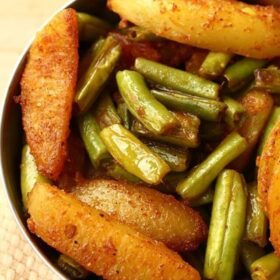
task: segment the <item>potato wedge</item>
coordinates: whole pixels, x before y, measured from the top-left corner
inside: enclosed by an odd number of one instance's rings
[[[162,194],[156,190],[141,186],[129,184],[112,180],[105,180],[102,179],[89,181],[75,188],[72,194],[82,201],[95,208],[115,217],[122,222],[134,228],[138,231],[156,240],[161,241],[171,248],[177,251],[187,251],[196,249],[201,242],[206,239],[207,233],[207,227],[200,215],[192,209],[181,202],[177,201],[173,196]]]
[[[128,1],[118,0],[109,0],[108,4],[111,9],[125,19],[130,21],[139,26],[144,27],[157,35],[176,41],[198,47],[226,53],[234,53],[249,57],[258,58],[271,58],[280,55],[280,10],[274,7],[265,7],[247,4],[240,1],[212,0],[201,0],[197,1],[189,0],[179,0],[175,1],[169,0],[132,0]]]
[[[264,210],[268,214],[268,205],[267,198],[269,189],[272,184],[272,179],[274,175],[277,175],[276,171],[276,167],[279,163],[280,153],[280,122],[278,122],[270,134],[264,146],[263,151],[259,159],[258,166],[258,194]]]
[[[28,220],[28,226],[31,232],[42,238],[45,242],[62,253],[67,255],[72,258],[85,268],[107,279],[158,279],[195,280],[200,279],[199,273],[189,265],[182,260],[181,257],[164,246],[161,242],[155,241],[127,226],[122,224],[113,218],[103,212],[82,203],[72,196],[48,184],[36,184],[29,196],[28,203],[28,210],[30,217]]]
[[[51,179],[57,179],[63,168],[67,152],[66,144],[69,133],[69,126],[72,108],[72,104],[76,86],[78,62],[78,25],[76,12],[72,9],[66,9],[55,16],[51,22],[38,33],[34,42],[31,47],[26,65],[21,82],[21,93],[20,100],[23,116],[23,124],[26,137],[40,173]]]

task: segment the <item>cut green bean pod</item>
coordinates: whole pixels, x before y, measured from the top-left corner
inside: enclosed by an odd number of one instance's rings
[[[98,102],[95,108],[94,113],[95,118],[100,128],[102,129],[108,126],[115,124],[120,124],[121,122],[121,118],[120,118],[114,105],[111,96],[107,93],[103,93],[99,98]]]
[[[27,196],[28,194],[33,188],[36,183],[40,183],[44,182],[46,183],[50,183],[50,180],[40,174],[37,168],[34,158],[31,153],[30,148],[27,144],[23,147],[22,152],[21,162],[20,169],[20,176],[21,190],[23,205],[26,210],[27,208]]]
[[[104,38],[101,38],[98,40],[93,44],[90,47],[87,51],[81,58],[79,62],[79,69],[78,78],[82,77],[86,72],[91,64],[102,48],[103,44],[104,44],[105,40]]]
[[[164,160],[169,166],[171,170],[172,171],[176,172],[180,172],[184,171],[188,168],[189,162],[189,154],[188,150],[171,147],[170,146],[159,143],[152,142],[148,141],[144,141],[144,142],[147,146]]]
[[[245,110],[241,103],[229,97],[226,97],[226,95],[223,99],[224,103],[227,105],[227,109],[225,113],[225,117],[224,119],[228,126],[232,129],[237,128],[245,114]]]
[[[229,280],[233,279],[234,270],[239,250],[238,249],[245,228],[246,210],[246,188],[244,179],[240,174],[233,170],[224,170],[219,176],[216,185],[214,198],[210,225],[204,267],[204,275],[206,278],[218,280]]]
[[[202,64],[199,70],[200,75],[204,77],[211,78],[216,78],[222,75],[227,65],[230,61],[232,59],[232,55],[230,54],[223,53],[219,52],[209,52],[209,53]]]
[[[60,255],[58,259],[57,263],[60,269],[64,272],[72,279],[85,279],[90,273],[72,259],[69,257],[65,255]]]
[[[186,63],[185,68],[186,71],[196,75],[199,75],[199,71],[201,66],[203,62],[207,56],[209,52],[207,50],[201,49],[195,49],[192,54],[190,58]]]
[[[262,206],[259,200],[258,196],[257,183],[253,183],[248,186],[248,195],[247,214],[246,223],[245,240],[248,240],[253,242],[257,244],[261,247],[267,246],[266,245],[268,241],[267,238],[268,222],[265,214],[262,208]]]
[[[268,61],[262,60],[258,60],[249,58],[245,58],[238,61],[232,65],[227,68],[224,74],[224,76],[227,82],[227,84],[230,89],[238,87],[239,88],[246,84],[248,82],[253,78],[254,72],[256,69],[264,67],[267,62]]]
[[[157,101],[153,95],[150,92],[144,81],[143,77],[138,73],[134,71],[125,70],[125,71],[118,72],[116,77],[119,90],[132,115],[136,118],[149,130],[156,134],[162,134],[166,131],[178,125],[177,121],[173,114],[166,109],[164,105]]]
[[[121,125],[116,124],[102,130],[100,135],[106,146],[108,150],[118,163],[119,163],[129,172],[141,179],[145,182],[151,184],[160,184],[163,178],[170,170],[170,168],[166,162],[164,161],[131,133],[127,130]]]
[[[200,121],[197,117],[190,114],[182,113],[174,113],[174,115],[178,121],[179,126],[169,131],[162,135],[158,135],[154,134],[148,130],[138,121],[134,120],[132,124],[132,131],[137,134],[145,137],[150,139],[166,143],[170,143],[184,148],[196,148],[199,144],[199,131]]]
[[[278,280],[280,275],[280,260],[274,253],[270,253],[270,254],[264,256],[256,260],[251,266],[251,276],[253,280]]]
[[[185,173],[183,172],[171,172],[165,176],[162,184],[158,185],[156,188],[163,193],[174,194],[176,193],[176,187],[179,182],[185,178]]]
[[[148,79],[161,85],[171,89],[176,90],[196,96],[213,99],[217,99],[219,94],[219,85],[193,74],[177,69],[168,66],[152,61],[142,58],[137,58],[135,62],[135,69],[143,75]]]
[[[210,185],[217,176],[228,164],[242,153],[247,147],[247,141],[236,132],[232,132],[232,133],[228,135],[212,153],[199,165],[191,170],[187,177],[183,181],[179,183],[176,189],[177,193],[184,199],[193,200],[199,197],[204,193],[205,193]]]
[[[243,241],[241,245],[241,258],[244,265],[247,271],[251,274],[252,270],[251,269],[251,265],[258,259],[265,255],[265,250],[254,243],[247,241]]]
[[[93,115],[92,112],[89,112],[79,117],[78,122],[81,137],[83,141],[88,154],[92,164],[95,168],[97,168],[102,160],[109,157],[106,147],[103,142],[99,135],[100,133],[100,128]]]
[[[280,94],[280,69],[275,67],[268,67],[270,68],[263,69],[259,69],[255,71],[255,86],[258,88],[266,89],[267,90],[271,93],[276,94]]]
[[[260,143],[258,149],[258,155],[261,155],[262,151],[266,141],[269,136],[275,125],[280,119],[280,107],[275,107],[272,112],[266,126],[261,138]]]
[[[119,59],[121,52],[121,48],[118,42],[114,38],[109,36],[105,41],[90,65],[88,69],[83,76],[79,79],[77,87],[77,92],[75,98],[75,102],[78,106],[80,112],[82,113],[86,112],[97,98],[105,84],[109,78],[115,67]]]
[[[206,193],[205,193],[201,196],[194,200],[190,202],[190,205],[193,207],[197,207],[209,204],[213,202],[214,194],[214,190],[211,188],[207,190]]]
[[[126,35],[129,40],[138,42],[141,41],[157,41],[161,38],[155,35],[155,34],[144,28],[139,26],[133,26],[131,27],[125,28],[120,30],[121,33],[125,35]]]
[[[107,22],[101,19],[89,14],[83,13],[78,13],[78,19],[79,37],[80,41],[91,42],[92,42],[101,36],[103,36],[107,34],[112,28]]]
[[[131,119],[131,115],[126,104],[121,102],[118,104],[117,111],[122,121],[123,126],[127,129],[130,130],[132,121]]]
[[[204,120],[211,121],[219,121],[224,113],[227,107],[223,102],[208,99],[190,95],[183,94],[179,92],[174,91],[152,90],[152,94],[161,102],[171,109],[179,111],[182,111],[193,114]]]

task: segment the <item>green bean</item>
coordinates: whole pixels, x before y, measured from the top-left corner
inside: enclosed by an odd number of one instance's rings
[[[266,141],[275,125],[280,119],[280,107],[275,107],[272,112],[266,126],[261,138],[260,143],[258,149],[258,155],[261,155],[262,151]]]
[[[142,27],[136,26],[132,26],[132,27],[121,29],[120,32],[125,35],[126,35],[129,40],[138,42],[141,41],[158,41],[160,38],[153,33]]]
[[[228,87],[231,89],[236,87],[237,86],[239,88],[249,81],[253,76],[256,69],[261,68],[267,63],[267,61],[248,58],[245,58],[238,61],[232,65],[227,68],[224,74],[224,76],[227,82]]]
[[[121,120],[117,112],[110,95],[107,93],[102,93],[102,94],[99,98],[98,102],[95,108],[94,115],[97,122],[100,128],[102,129],[108,126],[115,124],[121,123]]]
[[[236,132],[232,132],[232,133],[228,135],[212,153],[198,166],[192,169],[188,176],[183,181],[179,183],[176,189],[177,193],[182,197],[189,200],[193,200],[198,197],[205,193],[210,185],[216,177],[222,170],[226,166],[234,159],[240,155],[247,147],[247,141]]]
[[[88,154],[92,164],[95,168],[97,168],[102,160],[106,158],[108,158],[109,155],[105,146],[99,135],[100,133],[100,128],[93,115],[92,112],[89,112],[79,117],[78,122],[80,134],[83,141]]]
[[[30,148],[28,145],[24,145],[22,152],[20,171],[21,171],[20,176],[21,190],[22,198],[24,209],[27,209],[27,197],[28,193],[32,190],[35,184],[43,182],[50,183],[50,181],[45,177],[40,174],[37,168],[34,158],[31,153]]]
[[[109,78],[115,67],[117,63],[121,53],[121,48],[118,42],[114,38],[109,36],[106,39],[101,48],[98,52],[97,55],[93,60],[85,74],[79,79],[77,87],[77,92],[75,98],[75,102],[76,102],[81,113],[85,112],[89,109],[100,93],[100,92]]]
[[[117,162],[114,161],[107,164],[106,165],[106,175],[116,180],[121,180],[136,184],[143,183],[139,178],[125,170],[122,166],[117,163]]]
[[[163,183],[155,187],[159,190],[159,191],[170,194],[176,194],[176,186],[179,182],[185,178],[185,172],[171,172],[165,176],[163,180]]]
[[[198,76],[184,71],[167,66],[153,61],[147,60],[143,58],[137,58],[135,62],[135,69],[142,74],[148,79],[153,81],[168,88],[176,90],[193,95],[201,97],[213,99],[217,99],[219,94],[219,85],[213,82],[207,80]]]
[[[209,189],[201,196],[194,200],[190,202],[190,204],[192,207],[196,207],[201,206],[212,203],[213,201],[214,195],[214,191],[211,187],[211,189]]]
[[[241,103],[229,97],[226,97],[226,95],[223,99],[224,103],[227,105],[227,109],[225,113],[225,117],[224,119],[227,125],[232,129],[237,128],[245,114],[245,110]]]
[[[57,263],[60,269],[64,272],[72,279],[85,279],[90,273],[72,259],[69,257],[65,255],[60,255],[58,259]]]
[[[252,89],[243,96],[240,101],[246,112],[246,117],[239,128],[238,131],[242,136],[246,138],[248,145],[246,151],[239,156],[235,161],[231,163],[231,168],[239,171],[243,171],[247,166],[250,160],[255,148],[264,129],[268,119],[272,111],[274,102],[272,98],[269,94],[262,90],[258,89]]]
[[[244,265],[247,271],[250,273],[252,272],[251,269],[251,265],[258,259],[265,255],[265,251],[257,245],[254,243],[246,241],[243,241],[241,247],[241,258]]]
[[[149,130],[156,134],[161,134],[173,127],[177,126],[177,121],[173,114],[166,109],[164,105],[157,101],[153,95],[152,95],[147,87],[143,78],[140,74],[134,71],[124,70],[126,71],[118,72],[116,77],[119,90],[132,115],[136,118]]]
[[[126,104],[127,103],[121,102],[118,104],[117,111],[121,119],[123,124],[126,129],[130,130],[131,126],[131,121],[132,123],[131,116],[131,115]]]
[[[115,159],[118,162],[129,172],[141,179],[147,183],[154,184],[160,184],[163,178],[170,170],[168,164],[164,161],[139,140],[131,133],[127,130],[121,125],[116,124],[102,130],[100,134],[101,137],[108,150]]]
[[[267,232],[268,228],[267,219],[265,214],[260,203],[258,196],[257,183],[253,183],[248,186],[248,194],[247,215],[246,224],[245,239],[253,242],[257,244],[261,247],[267,246],[266,245],[268,240],[267,239]]]
[[[230,54],[223,53],[219,52],[209,52],[209,53],[202,64],[200,68],[199,73],[204,77],[212,78],[216,78],[223,74],[224,71],[228,63],[229,63],[233,56]]]
[[[186,71],[196,75],[199,75],[199,70],[203,62],[207,56],[209,52],[203,49],[195,49],[192,54],[190,59],[186,62],[185,69]]]
[[[251,265],[251,269],[252,273],[251,276],[253,280],[279,280],[280,272],[280,260],[274,253],[270,253],[270,254],[264,256],[258,259]]]
[[[91,15],[84,13],[78,13],[78,17],[79,37],[80,41],[92,42],[101,36],[106,35],[106,33],[112,29],[112,27],[105,21],[92,15]]]
[[[161,102],[171,109],[179,111],[182,111],[193,114],[204,120],[211,121],[219,121],[226,109],[226,105],[224,103],[214,100],[183,94],[179,92],[174,91],[152,90],[152,94]]]
[[[255,86],[258,88],[266,89],[267,90],[271,93],[276,94],[280,94],[280,69],[276,67],[268,67],[270,68],[262,69],[257,69],[255,72]]]
[[[155,140],[166,143],[170,143],[184,148],[196,148],[199,144],[199,135],[198,137],[199,131],[200,121],[197,117],[190,114],[182,113],[174,113],[174,115],[178,121],[179,126],[169,131],[162,135],[158,135],[154,134],[148,130],[138,121],[134,120],[132,124],[132,131],[137,134],[153,140]]]
[[[172,171],[176,172],[180,172],[184,171],[188,168],[189,162],[189,154],[188,150],[171,147],[170,146],[159,143],[152,142],[148,141],[143,141],[149,148],[163,159],[169,166],[171,170]]]
[[[232,279],[237,258],[239,245],[244,231],[246,214],[246,188],[244,179],[240,174],[233,170],[224,170],[219,176],[216,185],[209,231],[204,268],[204,274],[206,278],[221,280]]]
[[[101,38],[98,40],[93,44],[90,47],[87,51],[81,58],[79,62],[79,71],[78,78],[82,77],[84,75],[94,59],[98,54],[102,48],[103,44],[104,44],[105,40],[104,38]]]

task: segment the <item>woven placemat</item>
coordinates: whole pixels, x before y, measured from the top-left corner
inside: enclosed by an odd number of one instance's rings
[[[58,280],[59,278],[55,276],[43,262],[35,254],[31,247],[22,235],[18,228],[8,204],[7,199],[1,186],[0,188],[0,222],[1,220],[0,229],[0,280]]]

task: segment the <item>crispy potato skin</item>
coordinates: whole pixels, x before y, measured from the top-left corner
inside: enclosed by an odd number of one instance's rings
[[[85,203],[114,217],[124,223],[134,228],[138,231],[156,240],[161,241],[171,248],[177,251],[187,251],[196,249],[201,242],[206,239],[207,233],[207,227],[200,215],[192,209],[181,202],[177,201],[173,196],[162,194],[155,190],[146,187],[133,185],[112,180],[97,179],[85,183],[78,187],[76,187],[72,194]]]
[[[37,184],[29,195],[28,206],[28,211],[30,215],[28,222],[28,226],[31,232],[42,238],[45,242],[62,253],[68,255],[87,269],[107,279],[132,279],[136,280],[141,279],[177,279],[186,279],[193,280],[200,279],[198,272],[182,260],[181,257],[167,248],[160,242],[155,241],[127,226],[122,224],[106,214],[87,205],[82,203],[72,196],[54,187],[47,184]]]
[[[269,188],[271,187],[272,183],[272,179],[274,175],[277,176],[276,167],[279,163],[280,153],[280,122],[278,122],[271,133],[266,142],[262,153],[259,159],[258,166],[259,166],[258,171],[258,194],[264,210],[268,214],[268,202],[267,200]]]
[[[55,16],[51,22],[37,34],[36,38],[31,47],[26,65],[21,82],[21,95],[20,100],[23,116],[23,124],[29,146],[34,157],[39,171],[48,178],[57,179],[63,168],[64,162],[66,158],[67,150],[66,144],[69,133],[69,126],[72,108],[72,104],[76,86],[78,62],[78,25],[76,12],[72,9],[66,9]]]
[[[250,5],[239,1],[213,0],[132,0],[128,1],[118,0],[109,0],[108,5],[112,10],[119,14],[124,18],[140,26],[144,27],[158,35],[179,42],[202,48],[229,53],[234,53],[249,57],[260,58],[270,58],[280,55],[280,9],[270,6],[265,7],[256,5]]]

